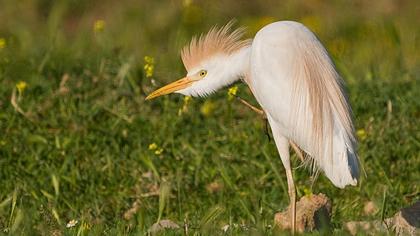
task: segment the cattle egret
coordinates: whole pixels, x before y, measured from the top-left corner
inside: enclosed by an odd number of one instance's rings
[[[240,79],[247,84],[266,115],[283,165],[285,169],[291,206],[292,232],[296,229],[296,191],[292,173],[289,150],[290,145],[305,152],[304,162],[309,163],[313,171],[321,170],[336,187],[343,188],[348,185],[356,185],[359,177],[359,163],[356,151],[356,142],[350,107],[344,94],[341,79],[326,50],[314,34],[301,23],[290,21],[280,21],[268,25],[259,30],[253,40],[242,40],[244,29],[231,30],[232,23],[220,28],[214,27],[206,34],[192,40],[190,44],[183,48],[181,55],[187,74],[184,78],[169,84],[151,93],[146,99],[150,99],[173,92],[191,96],[206,96]]]

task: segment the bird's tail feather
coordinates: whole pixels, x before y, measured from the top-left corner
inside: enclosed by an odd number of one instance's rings
[[[343,137],[340,139],[338,138],[334,139],[333,152],[333,157],[332,161],[322,161],[318,163],[320,167],[333,184],[339,188],[343,188],[347,185],[357,185],[359,176],[359,164],[357,155],[355,151],[352,146],[346,143],[347,138]]]
[[[351,117],[351,110],[343,91],[341,78],[335,69],[334,65],[325,49],[313,33],[305,27],[305,30],[300,32],[299,39],[295,43],[296,56],[295,61],[295,70],[292,93],[292,108],[290,119],[295,128],[290,135],[291,139],[302,145],[302,147],[309,155],[312,162],[312,171],[317,174],[317,168],[322,169],[330,180],[338,187],[343,187],[348,184],[353,185],[357,184],[358,174],[358,161],[356,151],[356,141],[354,135],[353,123]]]

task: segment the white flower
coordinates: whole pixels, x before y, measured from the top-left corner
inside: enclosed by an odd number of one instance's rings
[[[77,225],[78,223],[78,221],[73,219],[74,220],[70,220],[66,225],[67,228],[71,228]]]

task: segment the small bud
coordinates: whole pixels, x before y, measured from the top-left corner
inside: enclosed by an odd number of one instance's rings
[[[228,100],[230,101],[236,96],[238,89],[238,87],[236,86],[232,86],[234,87],[229,88],[227,95],[228,95]]]
[[[105,28],[105,21],[103,20],[96,20],[94,23],[94,29],[93,29],[95,33],[103,32]]]

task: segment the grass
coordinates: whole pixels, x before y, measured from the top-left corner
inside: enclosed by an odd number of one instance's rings
[[[212,24],[224,24],[238,11],[238,25],[246,25],[251,36],[263,25],[273,20],[290,19],[302,21],[317,33],[332,55],[347,84],[359,139],[359,153],[364,170],[359,186],[341,190],[334,187],[323,175],[312,185],[308,171],[300,167],[294,170],[299,197],[309,193],[326,193],[333,201],[333,232],[338,235],[344,234],[343,223],[352,220],[379,219],[392,216],[399,209],[418,201],[420,194],[420,131],[417,123],[420,115],[419,84],[419,30],[415,20],[415,1],[408,1],[403,7],[381,2],[375,6],[353,5],[337,2],[328,6],[320,2],[310,6],[301,1],[266,5],[265,1],[243,4],[238,9],[235,2],[227,2],[220,12],[218,3],[198,2],[193,3],[139,2],[123,1],[117,5],[109,1],[100,3],[29,1],[24,4],[4,3],[0,15],[11,20],[0,24],[0,38],[5,39],[0,52],[0,227],[2,234],[107,235],[146,234],[151,225],[159,219],[169,219],[181,225],[188,224],[188,234],[223,234],[221,227],[230,224],[229,235],[245,234],[270,235],[281,233],[273,229],[273,215],[288,206],[285,174],[273,142],[267,139],[263,120],[235,101],[229,101],[225,89],[206,99],[193,99],[187,103],[179,94],[145,102],[145,94],[185,73],[178,55],[179,48],[194,34],[206,31]],[[147,77],[144,68],[146,55],[155,57],[152,78]],[[379,210],[369,216],[363,213],[364,204],[372,200]],[[245,85],[239,84],[238,94],[256,104]],[[79,221],[75,227],[66,229],[66,223],[73,219]],[[93,26],[99,20],[105,20],[102,28]],[[184,234],[183,229],[168,234]]]

